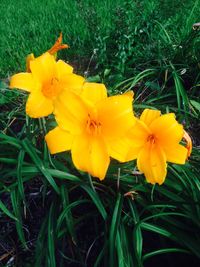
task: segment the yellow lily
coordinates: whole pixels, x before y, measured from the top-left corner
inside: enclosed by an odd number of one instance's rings
[[[10,82],[10,88],[16,88],[24,90],[30,93],[26,105],[26,112],[30,117],[35,118],[39,118],[51,114],[56,108],[56,98],[64,92],[68,92],[72,91],[80,95],[82,88],[85,79],[78,75],[73,74],[73,68],[65,62],[61,60],[56,61],[55,57],[47,52],[40,56],[30,61],[30,72],[19,73],[12,76]],[[67,98],[64,100],[67,101]]]
[[[128,134],[132,144],[127,155],[127,160],[137,159],[137,166],[140,172],[144,173],[145,176],[148,182],[152,184],[158,183],[160,185],[164,182],[167,172],[167,162],[170,162],[180,164],[184,164],[187,158],[188,150],[183,145],[179,144],[184,136],[184,130],[182,125],[177,122],[173,113],[162,115],[160,111],[156,110],[145,109],[137,121]],[[190,146],[191,149],[191,143]]]
[[[50,151],[53,154],[64,151],[71,150],[72,160],[77,169],[90,173],[92,176],[97,177],[101,180],[104,179],[110,162],[110,157],[124,162],[127,153],[128,145],[126,142],[126,132],[131,126],[135,119],[133,115],[132,104],[133,93],[129,93],[122,95],[107,97],[107,92],[105,86],[102,84],[90,83],[85,83],[80,97],[72,93],[68,105],[61,98],[57,100],[60,104],[55,114],[58,126],[47,134],[45,138]]]

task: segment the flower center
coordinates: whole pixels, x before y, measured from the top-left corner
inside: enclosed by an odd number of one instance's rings
[[[90,114],[88,114],[88,118],[86,124],[86,129],[87,133],[88,133],[92,135],[97,135],[101,133],[101,123],[100,123],[95,120],[91,118]]]
[[[62,90],[62,87],[60,86],[58,78],[54,77],[49,80],[51,81],[46,82],[43,87],[42,90],[43,95],[47,97],[48,98],[52,99],[56,97]]]
[[[156,140],[156,137],[152,134],[147,137],[147,142],[149,142],[151,144],[155,144]]]

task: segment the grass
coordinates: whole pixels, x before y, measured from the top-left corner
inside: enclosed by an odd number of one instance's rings
[[[38,0],[24,1],[2,1],[0,3],[1,17],[0,76],[3,80],[0,84],[0,169],[1,176],[0,187],[1,196],[0,205],[1,240],[0,245],[0,266],[38,267],[87,266],[97,267],[106,266],[132,267],[163,266],[199,266],[200,258],[200,211],[199,207],[200,197],[199,161],[200,157],[199,143],[200,115],[199,75],[200,31],[192,29],[192,24],[199,21],[199,1],[134,1],[111,0],[101,1],[79,0],[43,1],[38,5]],[[65,41],[70,45],[70,49],[59,53],[59,57],[69,61],[79,73],[85,74],[90,81],[105,82],[111,95],[133,89],[135,93],[134,109],[138,115],[146,107],[161,109],[163,113],[171,111],[176,113],[178,119],[192,136],[194,145],[192,156],[185,166],[169,165],[166,182],[161,186],[152,186],[146,183],[144,177],[134,172],[136,166],[131,162],[123,165],[113,161],[106,179],[102,182],[78,171],[73,166],[69,156],[66,152],[56,156],[50,156],[43,137],[52,126],[52,119],[30,119],[24,113],[26,95],[19,91],[9,91],[6,80],[11,74],[25,70],[25,56],[32,52],[37,56],[51,47],[61,30]]]
[[[8,1],[2,0],[0,4],[1,11],[0,26],[1,24],[0,71],[0,77],[4,78],[17,71],[25,69],[25,60],[26,55],[32,52],[38,55],[47,50],[57,37],[61,30],[64,35],[64,41],[70,45],[70,49],[62,53],[62,58],[69,60],[77,68],[82,71],[86,70],[89,60],[93,54],[94,50],[96,51],[90,70],[93,74],[111,67],[124,77],[133,75],[135,67],[139,72],[152,66],[163,65],[163,61],[173,60],[180,53],[185,57],[184,52],[192,30],[193,23],[198,22],[199,17],[199,1],[180,1],[171,3],[166,0],[161,2],[152,0],[147,2],[145,1],[129,1],[115,0],[95,1],[85,0],[87,1],[62,0],[58,2],[53,0],[49,1],[41,1],[39,5],[37,0],[32,0],[27,4],[24,0],[16,1]],[[188,62],[195,62],[199,59],[198,39],[192,49],[194,49],[192,57]],[[181,64],[176,60],[175,64]]]

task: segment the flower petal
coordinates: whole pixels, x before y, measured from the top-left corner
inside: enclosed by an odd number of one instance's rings
[[[188,133],[184,130],[184,134],[183,138],[186,142],[186,147],[188,151],[187,156],[187,158],[191,155],[192,151],[192,142],[191,138]]]
[[[56,63],[56,67],[58,71],[59,77],[63,76],[64,75],[69,74],[73,72],[73,67],[61,60],[58,60]]]
[[[40,90],[34,90],[29,96],[26,105],[26,112],[30,117],[34,118],[38,118],[42,117],[47,116],[53,112],[53,105],[52,100],[51,100],[47,98],[42,94]]]
[[[62,86],[64,90],[64,92],[69,92],[69,91],[73,92],[77,94],[81,94],[85,80],[82,76],[71,73],[72,74],[66,74],[61,77],[60,77],[59,81]]]
[[[139,171],[143,172],[148,182],[152,184],[158,183],[160,186],[164,181],[167,173],[167,169],[166,158],[164,153],[160,147],[155,145],[146,145],[140,152],[137,159],[137,164]]]
[[[81,135],[75,138],[73,143],[71,153],[72,151],[72,159],[74,164],[77,169],[90,173],[92,176],[97,177],[101,180],[105,179],[106,174],[110,161],[110,160],[105,143],[104,143],[103,139],[94,137],[95,136],[90,136],[86,134]]]
[[[86,123],[88,116],[88,110],[86,105],[82,99],[77,95],[69,92],[65,92],[60,95],[54,102],[55,106],[55,110],[54,112],[56,120],[60,128],[64,130],[68,131],[73,134],[80,134],[86,127]]]
[[[29,54],[26,58],[26,70],[29,74],[31,72],[30,67],[30,62],[35,59],[35,57],[33,53]]]
[[[161,116],[152,122],[150,126],[149,126],[151,130],[158,139],[159,140],[159,144],[163,147],[163,146],[167,147],[170,146],[170,147],[174,144],[178,144],[181,140],[184,134],[183,126],[176,121],[175,116],[173,113],[169,113]]]
[[[34,81],[33,77],[31,73],[19,73],[12,76],[10,82],[10,88],[18,88],[26,91],[29,92],[33,91],[36,85]]]
[[[188,150],[183,146],[179,144],[177,144],[171,147],[163,147],[164,153],[165,151],[167,161],[170,162],[178,164],[185,164],[185,162],[187,158]]]
[[[129,94],[122,94],[124,95],[120,95],[109,97],[97,103],[96,107],[98,111],[98,120],[101,122],[102,126],[102,134],[107,140],[109,143],[109,140],[114,138],[118,138],[125,135],[126,131],[131,128],[134,124],[135,122],[135,118],[133,114],[132,103],[132,99],[133,95]]]
[[[110,139],[107,145],[109,149],[109,155],[113,158],[121,162],[125,162],[130,160],[128,158],[127,160],[127,155],[130,149],[131,144],[130,139],[129,139],[125,136],[123,137],[114,139]]]
[[[92,104],[96,104],[97,102],[106,98],[107,98],[107,92],[106,88],[104,84],[92,83],[90,83],[86,82],[85,84],[84,82],[83,90],[81,95],[84,99],[84,100],[88,101]]]
[[[156,118],[160,117],[161,113],[159,110],[157,110],[145,109],[142,113],[140,117],[141,122],[142,120],[148,127]]]
[[[71,136],[69,132],[64,131],[58,127],[57,127],[50,131],[49,131],[45,138],[46,141],[51,154],[53,154],[69,150],[71,149],[73,139],[72,134]]]
[[[51,78],[56,76],[56,61],[54,57],[47,52],[38,57],[33,60],[30,61],[30,67],[31,73],[34,75],[32,76],[41,82],[41,83],[45,83],[47,81],[51,80]]]
[[[130,144],[129,149],[126,158],[127,162],[128,161],[136,159],[137,156],[140,150],[142,149],[146,142],[148,137],[151,133],[149,129],[144,122],[138,119],[136,119],[136,121],[133,127],[127,132],[127,136],[130,140]]]

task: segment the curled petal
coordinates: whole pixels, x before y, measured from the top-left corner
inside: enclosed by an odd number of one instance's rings
[[[31,72],[30,67],[30,62],[35,59],[34,54],[32,53],[30,54],[26,57],[26,70],[27,72]]]
[[[64,131],[58,127],[55,128],[49,132],[48,133],[45,137],[45,139],[46,141],[51,154],[53,154],[69,150],[71,149],[73,139],[72,134],[71,136],[69,132]]]
[[[183,139],[187,142],[186,147],[188,151],[187,154],[187,158],[191,155],[192,149],[192,141],[188,133],[184,130],[184,134]]]

